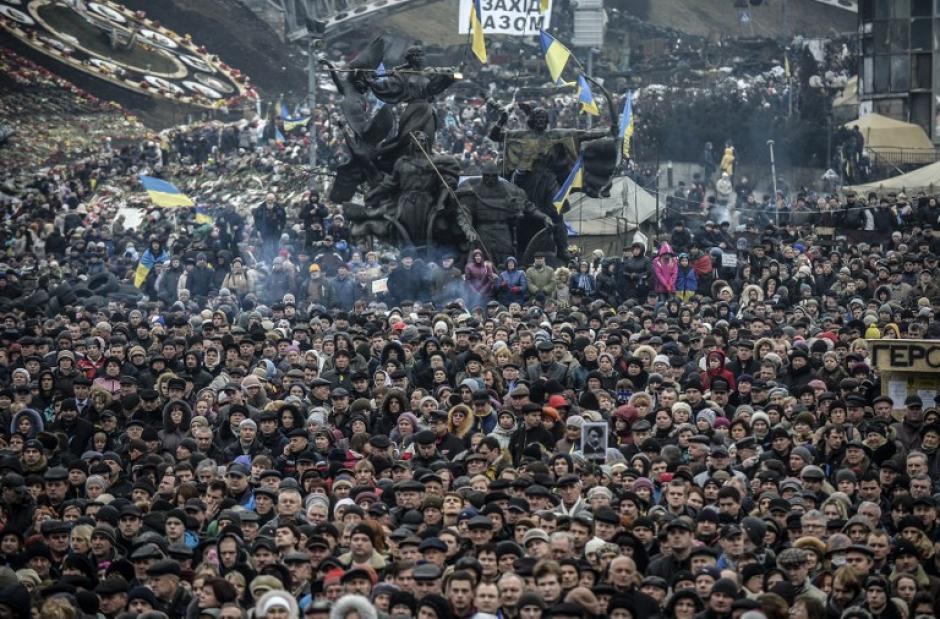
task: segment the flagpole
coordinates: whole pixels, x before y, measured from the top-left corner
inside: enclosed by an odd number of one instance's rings
[[[593,49],[588,47],[587,72],[587,77],[590,78],[593,76]],[[587,114],[587,129],[592,129],[592,118],[591,114]]]

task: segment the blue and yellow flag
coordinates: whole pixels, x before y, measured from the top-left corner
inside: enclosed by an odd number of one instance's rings
[[[193,201],[179,190],[175,185],[166,181],[153,177],[144,175],[140,175],[139,177],[144,188],[155,205],[161,207],[190,207],[194,206]]]
[[[287,105],[282,102],[280,115],[283,122],[284,130],[286,132],[290,132],[297,128],[306,126],[311,117],[307,116],[303,116],[291,117]]]
[[[549,34],[541,30],[540,35],[541,46],[553,83],[558,81],[569,59],[572,55],[568,49]]]
[[[578,97],[583,111],[592,115],[597,116],[600,114],[588,82],[583,75],[578,75],[578,82],[579,92]]]
[[[284,136],[283,134],[277,126],[275,126],[275,134],[274,138],[276,143],[281,144],[282,144],[286,141]]]
[[[195,219],[196,223],[203,224],[214,225],[214,217],[210,213],[208,209],[204,206],[197,206],[195,210]]]
[[[289,133],[295,129],[305,127],[311,118],[308,116],[306,117],[299,117],[291,119],[284,119],[283,122],[284,130]]]
[[[561,212],[568,197],[572,190],[583,188],[583,160],[580,154],[573,168],[566,179],[564,183],[554,197],[553,202],[557,212]]]
[[[630,158],[630,153],[631,139],[634,132],[634,119],[632,106],[633,96],[632,91],[628,91],[625,97],[624,107],[620,118],[619,137],[622,144],[622,153],[624,158]]]
[[[487,63],[487,54],[485,45],[484,32],[482,22],[482,13],[480,0],[472,0],[470,10],[471,49],[483,65]]]

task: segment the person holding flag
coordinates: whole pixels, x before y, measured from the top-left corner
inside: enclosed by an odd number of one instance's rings
[[[136,288],[140,289],[153,298],[156,294],[155,284],[157,275],[154,270],[154,266],[166,264],[170,261],[170,257],[164,246],[163,242],[155,237],[151,237],[148,247],[141,256],[135,271],[134,284]]]

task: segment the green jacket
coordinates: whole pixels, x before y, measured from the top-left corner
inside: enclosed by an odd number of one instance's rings
[[[541,293],[545,295],[551,295],[554,285],[554,270],[546,266],[540,269],[534,266],[527,268],[525,273],[528,284],[528,290],[530,295],[535,295]]]

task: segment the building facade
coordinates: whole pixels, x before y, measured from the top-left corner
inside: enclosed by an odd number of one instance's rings
[[[940,143],[940,0],[860,0],[858,5],[860,47],[859,86],[860,116],[872,112],[922,126],[936,144]]]

